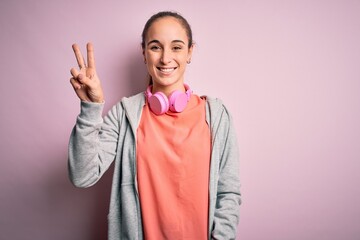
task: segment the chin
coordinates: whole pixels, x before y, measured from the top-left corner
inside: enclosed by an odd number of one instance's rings
[[[183,82],[179,79],[168,79],[164,78],[166,79],[161,79],[153,80],[153,84],[154,83],[158,85],[165,87],[174,85],[180,82]]]

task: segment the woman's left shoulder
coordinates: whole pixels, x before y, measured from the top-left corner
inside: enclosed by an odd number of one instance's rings
[[[204,95],[200,97],[206,101],[206,109],[207,115],[212,122],[231,122],[231,118],[232,118],[231,114],[228,109],[224,104],[222,100],[219,98],[206,95]]]
[[[215,97],[206,95],[203,95],[199,97],[204,100],[205,100],[207,104],[208,104],[210,108],[214,108],[219,110],[223,109],[223,110],[225,109],[226,111],[226,108],[223,102],[220,98]]]

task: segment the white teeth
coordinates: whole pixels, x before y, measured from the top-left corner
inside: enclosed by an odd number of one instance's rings
[[[165,72],[170,72],[174,70],[176,68],[160,68],[160,71]]]

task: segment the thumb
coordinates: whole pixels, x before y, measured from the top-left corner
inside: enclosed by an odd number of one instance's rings
[[[89,79],[85,76],[83,74],[79,74],[77,77],[77,80],[82,84],[88,85],[88,81]]]

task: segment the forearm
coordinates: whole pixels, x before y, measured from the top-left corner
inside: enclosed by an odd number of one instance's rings
[[[82,102],[80,115],[77,118],[77,120],[70,137],[69,148],[69,159],[68,163],[69,169],[69,177],[73,184],[78,187],[89,187],[96,183],[108,168],[114,158],[116,150],[118,131],[117,133],[118,126],[117,125],[116,112],[114,108],[109,113],[105,120],[102,119],[103,104]]]

